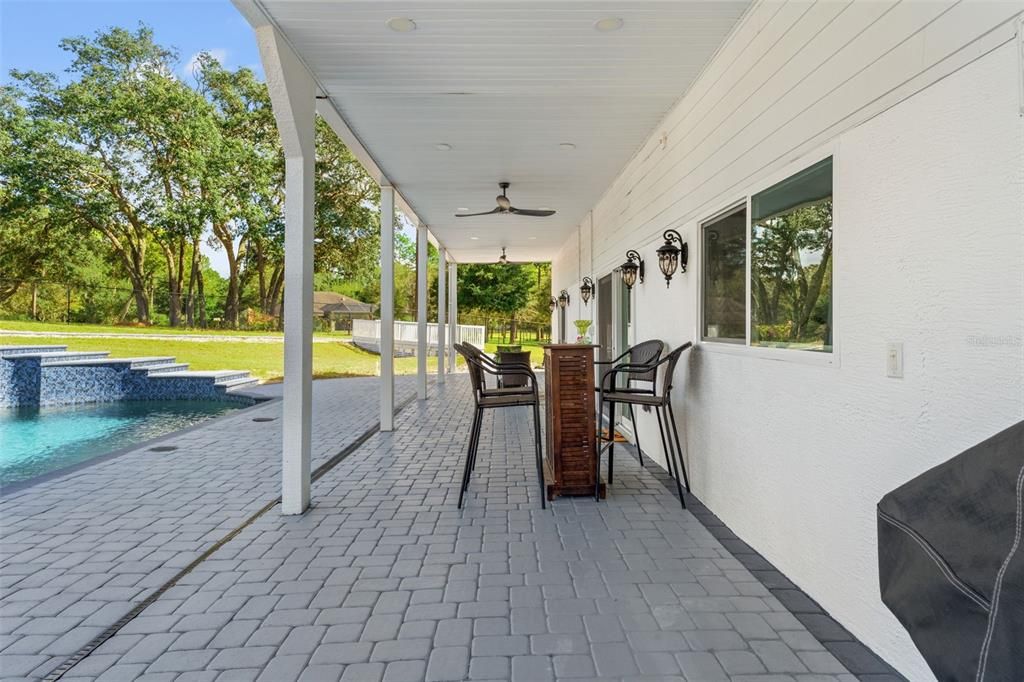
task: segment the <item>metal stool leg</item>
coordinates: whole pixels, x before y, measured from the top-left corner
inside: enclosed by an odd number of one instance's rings
[[[609,402],[609,435],[608,458],[608,479],[607,484],[610,485],[613,483],[613,458],[615,439],[615,431],[614,427],[615,413],[615,402]]]
[[[666,460],[667,469],[669,473],[673,478],[677,478],[671,454],[665,432],[660,406],[655,408],[655,411],[658,423],[660,435]]]
[[[678,465],[682,473],[682,476],[686,490],[690,493],[690,485],[688,481],[685,464],[683,460],[683,454],[676,424],[676,420],[674,416],[674,412],[670,398],[668,401],[668,409],[674,434],[676,448],[679,456]]]
[[[676,486],[678,495],[683,509],[686,509],[686,503],[684,493],[681,484],[681,476],[675,474],[674,479]],[[669,462],[670,472],[673,467],[672,463],[675,458],[675,451],[672,445],[670,435],[668,441],[668,446],[665,451],[666,459]],[[668,432],[668,425],[665,426],[665,431]],[[678,472],[678,464],[675,464],[675,466]],[[668,415],[666,414],[664,419],[668,419]],[[664,408],[658,408],[659,410]]]
[[[639,441],[639,430],[637,426],[633,404],[630,402],[629,407],[630,419],[633,425],[634,437],[638,454],[638,458],[641,466],[645,466],[644,462],[643,453]]]
[[[535,402],[533,406],[535,425],[535,453],[538,478],[541,494],[542,509],[546,509],[546,488],[543,470],[542,452],[540,418],[539,403]]]
[[[474,445],[473,446],[472,455],[470,465],[470,473],[475,472],[475,465],[477,460],[477,456],[480,436],[482,430],[483,410],[478,407],[475,425],[475,429],[472,436]],[[467,488],[468,486],[468,479],[467,481]]]
[[[594,495],[595,501],[599,501],[600,477],[600,457],[602,448],[600,443],[604,439],[600,436],[603,425],[603,412],[604,408],[603,393],[599,393],[598,406],[597,412],[598,416],[597,431],[598,429],[597,438],[598,442],[595,454],[594,463],[594,476],[595,482]]]
[[[461,509],[463,504],[465,492],[468,487],[469,477],[475,453],[477,436],[478,436],[478,426],[481,419],[481,410],[475,409],[471,430],[462,480],[460,488],[460,493],[457,508]]]

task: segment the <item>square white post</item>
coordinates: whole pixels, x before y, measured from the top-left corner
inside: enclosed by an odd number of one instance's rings
[[[282,513],[289,515],[303,514],[310,502],[310,480],[312,389],[312,335],[315,139],[314,135],[315,85],[312,77],[276,30],[268,25],[257,28],[256,35],[273,109],[285,156],[285,281],[282,311],[284,318],[284,376],[282,418]]]
[[[441,246],[438,268],[438,303],[437,352],[438,373],[437,383],[445,383],[447,349],[446,340],[446,284],[447,250]]]
[[[427,257],[428,250],[427,226],[421,222],[417,224],[417,263],[416,267],[417,279],[417,394],[419,399],[426,399],[427,395]]]
[[[381,275],[380,290],[381,294],[380,351],[380,429],[385,432],[392,431],[394,427],[394,188],[386,185],[380,188],[380,227]]]
[[[449,318],[450,334],[448,350],[448,364],[449,372],[455,372],[455,364],[456,352],[454,348],[454,344],[461,341],[458,325],[457,294],[457,264],[453,262],[449,264]]]

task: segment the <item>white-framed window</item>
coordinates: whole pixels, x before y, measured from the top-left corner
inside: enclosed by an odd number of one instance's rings
[[[748,197],[745,201],[701,223],[701,338],[705,342],[753,347],[792,349],[830,354],[833,349],[833,157],[828,157]]]

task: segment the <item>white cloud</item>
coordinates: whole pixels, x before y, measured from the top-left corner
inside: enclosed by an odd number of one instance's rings
[[[201,52],[197,52],[191,56],[183,68],[183,72],[185,76],[193,76],[197,71],[199,63],[199,56],[204,52],[208,54],[218,61],[223,65],[227,64],[228,51],[224,48],[214,48]]]

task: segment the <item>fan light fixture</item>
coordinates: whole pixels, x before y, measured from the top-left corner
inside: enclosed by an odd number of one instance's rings
[[[401,33],[407,33],[416,30],[417,26],[415,22],[411,19],[406,17],[394,17],[386,20],[386,25],[393,31]]]
[[[663,236],[665,243],[657,249],[659,267],[666,280],[666,288],[670,285],[671,279],[678,267],[681,273],[685,273],[688,259],[688,245],[682,239],[681,235],[675,230],[669,229],[664,232]],[[676,246],[674,242],[678,242],[681,246]]]
[[[626,256],[627,260],[619,267],[622,280],[626,287],[631,290],[638,278],[642,284],[644,281],[644,263],[637,251],[631,249],[627,251]]]
[[[567,291],[564,288],[560,293],[558,299],[558,306],[563,309],[567,307],[570,301],[570,297]]]
[[[611,32],[619,30],[623,27],[624,23],[623,19],[616,17],[606,17],[595,22],[594,27],[598,32]]]
[[[589,277],[584,277],[580,289],[580,295],[584,303],[586,305],[594,292],[594,281]]]
[[[511,202],[507,196],[507,191],[510,185],[508,181],[503,181],[498,184],[502,193],[495,198],[496,203],[496,207],[489,211],[474,213],[457,213],[455,217],[470,217],[497,214],[513,215],[533,217],[546,217],[555,214],[556,211],[551,209],[521,209],[511,205]]]

